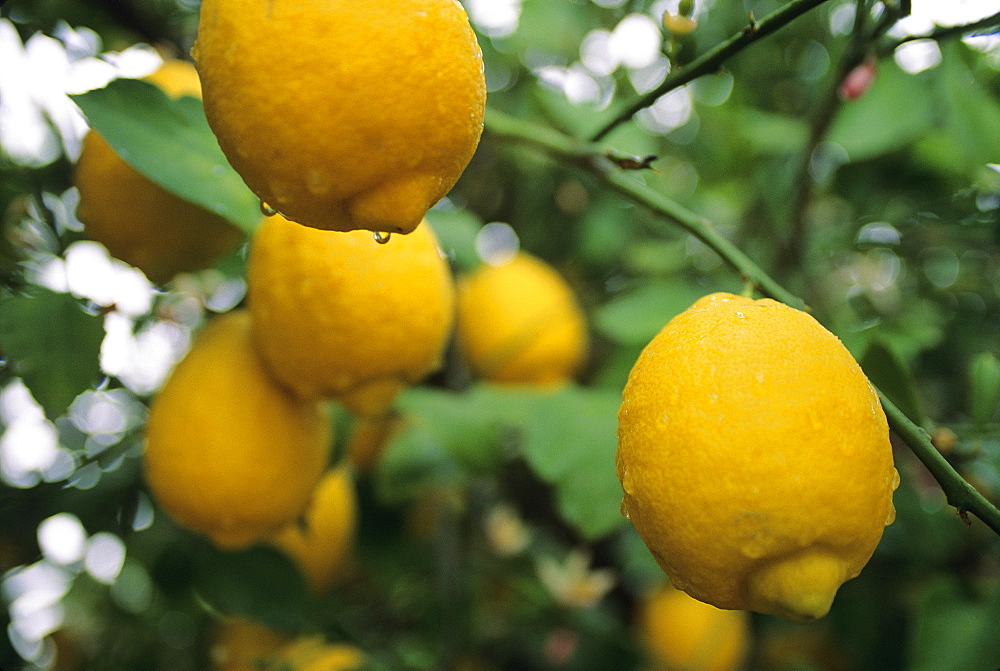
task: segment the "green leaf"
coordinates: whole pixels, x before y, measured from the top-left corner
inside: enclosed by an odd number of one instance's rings
[[[406,501],[430,484],[463,483],[474,473],[489,473],[498,469],[501,461],[501,438],[498,425],[487,404],[473,394],[460,394],[430,389],[414,388],[403,392],[397,402],[397,408],[403,416],[403,422],[386,446],[375,473],[376,492],[387,503]]]
[[[678,279],[663,279],[645,284],[632,291],[617,297],[596,310],[593,317],[596,330],[617,343],[628,345],[643,345],[649,342],[669,320],[687,308],[705,293],[704,289],[693,287]]]
[[[189,96],[172,99],[156,86],[140,80],[116,79],[106,87],[72,97],[86,116],[92,128],[102,135],[121,157],[138,171],[167,190],[224,217],[250,235],[261,220],[260,202],[229,164],[207,122],[200,100]]]
[[[509,426],[516,429],[521,439],[522,454],[533,471],[542,479],[554,485],[559,510],[563,518],[585,537],[592,539],[600,538],[625,522],[620,514],[621,488],[615,472],[615,454],[617,443],[617,412],[622,398],[617,390],[594,390],[568,386],[555,392],[483,387],[481,392]]]
[[[104,330],[101,318],[85,311],[79,301],[70,295],[36,287],[29,294],[0,297],[0,353],[13,364],[14,372],[21,377],[50,420],[62,415],[78,394],[93,387],[101,378],[99,356]]]
[[[907,74],[891,60],[882,60],[880,64],[878,74],[870,89],[859,99],[845,102],[831,128],[827,140],[843,148],[852,162],[865,161],[903,148],[918,139],[931,128],[934,122],[934,102],[927,76]]]
[[[871,382],[890,398],[895,405],[909,418],[917,424],[924,424],[925,418],[913,378],[909,370],[892,348],[879,339],[872,339],[859,363]]]
[[[1000,406],[1000,360],[991,352],[983,352],[974,357],[970,365],[970,404],[969,409],[971,417],[976,424],[982,425],[991,421]]]
[[[463,484],[476,475],[495,475],[503,465],[505,448],[514,438],[528,464],[539,477],[554,486],[558,508],[563,518],[587,538],[597,539],[624,523],[619,511],[621,491],[615,472],[617,417],[620,394],[615,390],[589,390],[571,386],[555,391],[480,385],[460,394],[431,389],[414,388],[401,395],[398,405],[405,423],[388,444],[376,472],[376,488],[380,497],[388,503],[407,500],[429,485]]]

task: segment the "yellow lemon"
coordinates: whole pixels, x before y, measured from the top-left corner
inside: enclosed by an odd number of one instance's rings
[[[894,516],[892,493],[897,484],[886,419],[874,389],[842,343],[809,315],[769,299],[755,300],[718,293],[703,298],[669,322],[642,352],[630,374],[619,413],[617,472],[624,491],[622,508],[674,585],[696,598],[721,608],[759,611],[797,620],[811,620],[826,614],[841,583],[859,574]]]
[[[209,267],[243,238],[243,234],[224,218],[165,190],[127,164],[98,133],[91,131],[86,135],[74,175],[74,181],[79,190],[80,198],[77,214],[90,238],[103,244],[112,255],[140,269],[154,282],[166,282],[179,272],[200,270]],[[182,61],[167,61],[147,79],[173,97],[200,96],[199,79],[192,64]]]
[[[640,635],[653,664],[652,669],[663,671],[682,669],[686,671],[736,671],[742,668],[748,652],[751,637],[750,618],[745,611],[720,609],[695,599],[667,584],[647,597],[641,604],[637,624]]]
[[[362,666],[365,660],[364,652],[352,645],[343,643],[326,643],[320,636],[301,637],[280,650],[276,660],[279,664],[278,668],[296,671],[354,671]]]
[[[197,39],[193,52],[203,83],[206,116],[225,154],[253,191],[271,207],[305,226],[343,231],[356,229],[408,233],[419,224],[426,210],[450,190],[473,155],[482,132],[486,93],[481,49],[458,0],[309,0],[277,3],[272,0],[206,0],[202,3]]]
[[[342,233],[307,228],[277,215],[264,220],[252,239],[247,272],[249,303],[256,343],[267,365],[278,380],[302,396],[336,397],[364,415],[386,408],[400,387],[418,381],[439,366],[453,325],[454,289],[450,271],[430,226],[422,226],[408,236],[395,236],[386,244],[376,243],[371,232],[357,231]]]
[[[145,477],[156,501],[180,524],[205,534],[221,549],[241,549],[269,536],[301,514],[325,468],[331,438],[327,414],[318,402],[299,399],[274,382],[262,366],[251,339],[249,314],[237,310],[213,319],[199,334],[187,355],[180,361],[151,405],[146,431],[147,444],[144,459]]]
[[[330,587],[349,553],[356,528],[357,505],[353,479],[349,468],[342,466],[329,471],[316,487],[304,519],[290,523],[274,537],[273,542],[297,563],[314,592],[321,593]]]
[[[267,660],[283,647],[290,643],[291,637],[245,617],[235,616],[223,619],[212,629],[209,653],[209,659],[212,671],[259,671]]]
[[[571,289],[559,273],[545,262],[525,252],[521,252],[503,265],[482,264],[459,284],[457,315],[459,346],[474,373],[490,382],[547,385],[563,383],[570,379],[584,360],[588,346],[586,319]]]

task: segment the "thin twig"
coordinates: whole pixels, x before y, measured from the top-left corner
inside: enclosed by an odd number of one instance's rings
[[[890,427],[907,445],[930,472],[946,495],[948,503],[957,509],[960,513],[971,512],[995,532],[1000,535],[1000,510],[988,501],[956,471],[940,452],[934,447],[928,434],[921,428],[909,420],[884,393],[879,392],[882,405],[888,419]]]
[[[589,171],[615,190],[677,224],[710,247],[735,270],[754,283],[764,294],[795,307],[802,307],[802,300],[784,288],[741,251],[716,231],[710,221],[691,212],[679,204],[651,189],[606,159],[607,149],[594,144],[580,141],[547,128],[491,110],[486,115],[486,130],[493,137],[533,147],[561,160]],[[925,465],[941,486],[949,502],[962,514],[971,512],[1000,535],[1000,511],[973,488],[934,447],[925,431],[907,417],[883,393],[879,393],[890,427]]]
[[[659,97],[704,75],[716,72],[726,60],[760,39],[771,34],[801,15],[828,0],[794,0],[761,19],[750,24],[742,30],[684,66],[670,73],[661,84],[615,113],[613,117],[601,124],[598,129],[589,136],[592,142],[600,141],[620,124],[628,121],[639,111],[653,104]]]
[[[989,34],[1000,32],[1000,11],[994,14],[971,23],[937,28],[929,33],[921,35],[910,35],[879,46],[877,52],[879,59],[892,55],[899,46],[912,41],[923,40],[941,41],[952,38],[965,36],[971,34]]]

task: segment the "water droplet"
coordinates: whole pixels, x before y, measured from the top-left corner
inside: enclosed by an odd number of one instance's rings
[[[893,473],[892,484],[891,486],[893,491],[897,489],[900,483],[900,476],[897,469],[893,469]]]
[[[224,166],[220,165],[215,165],[212,169],[212,174],[215,176],[221,176],[225,174],[225,170]]]
[[[737,311],[736,314],[737,318],[741,319],[745,319],[745,316],[743,312]]]
[[[764,382],[765,378],[765,374],[762,372],[756,372],[755,374],[755,378],[757,382],[762,384]]]
[[[263,215],[268,217],[272,217],[278,213],[276,209],[272,208],[270,205],[263,201],[260,201],[260,210]]]
[[[623,498],[620,506],[620,512],[623,517],[630,520],[630,512],[627,505],[625,497]]]
[[[377,231],[373,231],[373,239],[379,244],[384,244],[388,243],[391,237],[391,233],[387,232]]]
[[[622,487],[626,495],[631,495],[634,490],[634,478],[630,474],[627,468],[623,473],[621,479]]]
[[[896,511],[894,506],[891,502],[890,504],[885,523],[886,527],[891,524],[895,521],[896,517]]]

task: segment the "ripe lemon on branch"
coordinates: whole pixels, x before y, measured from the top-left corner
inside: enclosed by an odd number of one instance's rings
[[[182,526],[204,533],[222,550],[242,549],[267,537],[302,514],[327,464],[330,439],[329,419],[319,403],[298,399],[272,380],[262,365],[251,340],[249,315],[240,309],[215,318],[198,335],[190,350],[176,367],[151,405],[146,431],[145,478],[156,501]]]
[[[419,224],[426,210],[450,190],[473,155],[482,133],[486,93],[481,49],[458,0],[309,0],[294,2],[268,0],[205,0],[202,4],[194,55],[203,83],[206,116],[231,164],[263,202],[295,221],[314,228],[344,231],[356,229],[408,233]]]
[[[769,299],[756,300],[720,293],[706,296],[669,322],[642,352],[630,374],[619,413],[617,472],[624,491],[622,508],[675,586],[718,608],[752,610],[805,621],[826,615],[841,584],[861,572],[894,515],[892,492],[898,484],[885,416],[874,389],[843,344],[809,315]]]
[[[142,270],[151,281],[165,283],[179,272],[200,270],[209,267],[243,238],[242,232],[221,216],[169,192],[133,168],[96,131],[90,131],[85,137],[81,154],[74,172],[74,181],[79,190],[80,198],[77,214],[90,238],[103,244],[113,256]],[[173,97],[201,95],[198,75],[192,63],[171,59],[146,78]]]
[[[419,381],[439,365],[454,322],[454,286],[449,268],[430,226],[421,226],[408,236],[395,236],[386,244],[376,244],[370,231],[355,231],[343,233],[307,228],[276,214],[262,222],[252,239],[247,272],[249,303],[255,341],[268,368],[282,384],[303,397],[334,397],[359,414],[382,413],[400,387]]]

